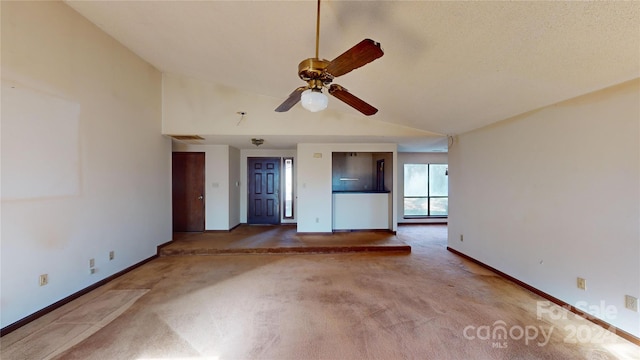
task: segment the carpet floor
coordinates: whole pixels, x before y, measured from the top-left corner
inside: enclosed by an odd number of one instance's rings
[[[379,252],[326,254],[252,254],[160,257],[132,271],[1,338],[0,342],[2,359],[294,359],[640,359],[640,348],[633,344],[446,250],[447,227],[433,226],[400,226],[396,238],[412,247],[410,253]]]

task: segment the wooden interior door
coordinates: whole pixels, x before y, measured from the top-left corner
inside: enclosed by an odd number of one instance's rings
[[[252,224],[279,224],[281,219],[280,210],[280,158],[247,158],[248,170],[248,192],[247,223]]]
[[[201,152],[174,152],[172,156],[172,184],[173,232],[203,232],[205,228],[204,186],[205,182],[205,154]]]

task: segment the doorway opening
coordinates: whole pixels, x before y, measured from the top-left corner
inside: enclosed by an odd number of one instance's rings
[[[281,158],[249,157],[247,160],[248,193],[247,220],[247,224],[280,224],[281,220],[280,203],[280,180]]]
[[[205,173],[205,153],[201,152],[174,152],[172,155],[172,210],[173,232],[203,232],[205,228],[205,208],[204,195]]]

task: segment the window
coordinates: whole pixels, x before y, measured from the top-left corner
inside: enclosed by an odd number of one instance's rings
[[[404,164],[404,217],[415,217],[444,216],[448,215],[448,164]]]
[[[286,219],[291,219],[294,217],[293,204],[293,158],[284,158],[284,175],[285,181],[284,198],[284,202],[283,217]]]

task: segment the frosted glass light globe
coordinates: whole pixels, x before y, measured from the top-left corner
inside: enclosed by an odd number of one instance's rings
[[[328,104],[328,99],[326,95],[322,93],[321,89],[308,89],[303,92],[301,96],[301,105],[306,109],[311,112],[316,112],[321,111],[327,108]]]

